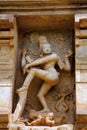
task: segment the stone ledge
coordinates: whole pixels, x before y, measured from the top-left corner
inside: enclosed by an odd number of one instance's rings
[[[43,126],[25,126],[21,124],[11,124],[9,130],[75,130],[74,127],[74,125],[70,124],[66,124],[64,125],[51,127]]]
[[[76,116],[77,125],[78,124],[87,124],[87,115],[83,114],[80,114]]]
[[[14,11],[12,10],[17,11],[21,11],[19,10],[26,11],[31,11],[31,10],[35,11],[39,11],[43,10],[41,11],[46,10],[44,11],[49,10],[53,11],[56,10],[60,11],[63,10],[61,11],[66,10],[73,10],[73,9],[81,11],[81,9],[86,9],[87,7],[87,5],[82,2],[81,4],[73,2],[75,0],[61,0],[63,1],[59,0],[0,0],[0,9],[3,11]],[[77,7],[78,5],[78,9]],[[73,13],[75,13],[74,11]]]
[[[77,115],[82,114],[86,114],[87,116],[87,84],[86,83],[82,84],[84,83],[77,83],[76,86],[76,113]]]
[[[3,123],[8,123],[9,119],[9,110],[5,108],[1,108],[0,106],[0,124]]]
[[[29,6],[36,5],[41,5],[45,4],[46,6],[49,5],[72,5],[73,1],[72,3],[72,0],[61,0],[63,1],[59,0],[0,0],[0,4],[3,5],[12,5],[10,4],[18,5],[16,4],[21,5],[31,5]]]
[[[3,130],[1,129],[6,130],[8,128],[9,116],[9,109],[5,108],[1,108],[0,106],[0,130]]]
[[[0,104],[0,108],[2,108],[2,110],[7,109],[8,109],[10,113],[11,111],[12,107],[11,109],[12,105],[12,87],[0,87],[0,102],[1,100]]]

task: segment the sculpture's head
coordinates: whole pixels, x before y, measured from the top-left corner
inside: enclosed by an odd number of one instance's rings
[[[42,51],[43,55],[49,54],[52,53],[50,44],[45,36],[41,36],[38,38],[40,50]]]

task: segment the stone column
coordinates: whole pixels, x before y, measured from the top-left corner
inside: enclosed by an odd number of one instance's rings
[[[16,57],[15,53],[17,42],[17,35],[16,20],[14,16],[12,15],[0,15],[0,128],[7,128],[7,124],[9,121],[9,116],[12,111],[12,100],[13,94],[14,82],[15,66],[15,55]]]
[[[87,125],[87,14],[77,14],[75,17],[75,40],[76,38],[75,45],[76,50],[75,48],[76,56],[75,54],[76,70],[76,116],[78,129],[80,130],[80,126],[82,126],[82,124],[84,124],[83,126],[87,128],[86,123]],[[81,129],[82,130],[82,127]]]

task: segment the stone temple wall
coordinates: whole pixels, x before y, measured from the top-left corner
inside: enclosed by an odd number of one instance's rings
[[[67,97],[69,102],[65,101],[71,111],[72,102],[70,106],[69,104],[72,99],[74,103],[72,108],[72,112],[70,111],[66,113],[67,123],[66,118],[62,124],[74,124],[72,125],[68,125],[56,127],[57,126],[51,127],[32,127],[33,129],[65,129],[69,130],[74,129],[73,126],[75,126],[77,130],[87,130],[87,91],[86,93],[87,82],[86,75],[87,77],[87,42],[86,44],[87,38],[87,13],[86,15],[87,9],[87,4],[86,0],[81,1],[73,0],[62,0],[64,1],[50,0],[46,1],[46,0],[40,1],[42,0],[27,0],[21,1],[15,0],[4,1],[0,0],[0,129],[6,130],[10,128],[10,130],[15,129],[15,130],[19,129],[28,130],[32,128],[28,126],[12,125],[14,124],[8,125],[11,119],[11,115],[14,111],[16,107],[19,98],[15,91],[22,86],[26,76],[23,75],[20,65],[23,49],[28,47],[31,48],[32,52],[36,54],[38,50],[38,46],[34,47],[34,40],[32,46],[31,43],[28,46],[28,40],[30,40],[30,35],[34,33],[35,39],[38,33],[43,34],[47,37],[50,42],[54,52],[57,52],[63,60],[66,53],[69,47],[73,52],[70,62],[73,68],[69,75],[66,76],[66,74],[62,72],[61,77],[60,75],[61,82],[57,85],[56,89],[51,90],[46,97],[47,102],[50,108],[55,113],[55,116],[60,116],[56,110],[51,105],[56,106],[58,99],[60,101],[59,94],[65,94],[61,91],[61,87],[63,87],[62,83],[65,83],[64,79],[68,77],[70,78],[70,82],[66,82],[66,87],[68,84],[68,89],[66,90],[68,92],[69,86],[73,86],[72,94]],[[27,95],[32,102],[28,101],[29,106],[27,111],[34,107],[37,110],[43,109],[37,98],[33,98],[34,94],[37,94],[38,91],[42,82],[35,78],[35,83],[38,84],[38,89],[34,91],[31,84],[31,91],[33,91],[33,94]],[[57,35],[61,38],[57,38],[59,45],[56,47],[55,43],[56,43],[54,39],[58,36]],[[26,110],[25,108],[24,112],[23,117],[27,117]],[[36,59],[39,55],[30,55]],[[64,47],[62,52],[61,50],[62,47]],[[58,67],[55,68],[60,71]],[[60,48],[57,51],[57,47]],[[60,91],[58,91],[59,89],[60,87]]]

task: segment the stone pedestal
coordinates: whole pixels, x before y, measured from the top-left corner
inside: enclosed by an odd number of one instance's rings
[[[70,125],[64,125],[52,127],[42,126],[26,126],[19,124],[21,125],[11,125],[9,130],[19,130],[17,129],[22,130],[75,130],[73,125],[69,124]]]

